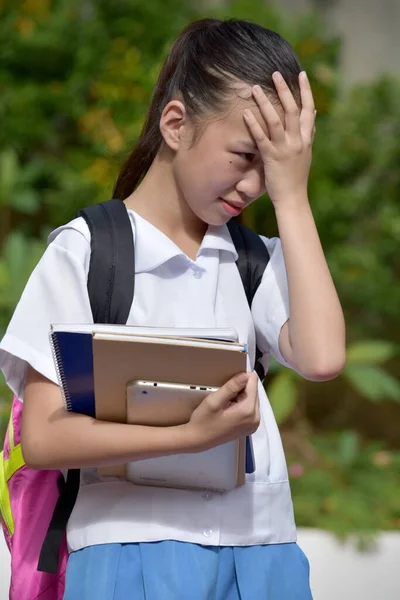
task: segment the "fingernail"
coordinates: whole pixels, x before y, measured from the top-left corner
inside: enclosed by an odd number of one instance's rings
[[[257,95],[261,95],[262,94],[262,90],[260,86],[259,85],[255,85],[253,88],[253,92]]]
[[[236,376],[236,380],[238,384],[243,384],[247,382],[248,378],[248,377],[247,373],[242,373]]]
[[[277,72],[274,72],[272,76],[275,81],[282,81],[283,79],[283,77],[279,71],[275,71]]]
[[[304,71],[303,70],[300,74],[300,75],[304,80],[308,80],[308,77],[306,72]]]

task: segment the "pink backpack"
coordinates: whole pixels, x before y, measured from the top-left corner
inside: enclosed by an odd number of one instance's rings
[[[65,576],[68,554],[65,535],[60,549],[58,569],[57,573],[42,572],[38,570],[38,560],[59,495],[59,481],[62,476],[61,471],[51,470],[40,471],[29,469],[24,462],[21,449],[21,431],[22,403],[14,396],[9,424],[6,434],[3,451],[0,455],[0,512],[3,529],[7,544],[11,554],[11,567],[10,600],[62,600],[64,592]]]

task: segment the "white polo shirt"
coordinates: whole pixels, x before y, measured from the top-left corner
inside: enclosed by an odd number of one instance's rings
[[[297,540],[287,470],[279,432],[266,393],[260,383],[261,424],[253,437],[256,472],[246,476],[246,484],[225,494],[139,486],[117,479],[102,480],[94,469],[83,469],[81,489],[68,525],[68,543],[71,551],[95,544],[166,540],[171,539],[207,545],[249,545],[291,542]],[[128,321],[129,325],[181,327],[233,327],[238,331],[240,341],[249,345],[249,368],[254,359],[255,338],[267,364],[270,354],[286,365],[278,345],[279,332],[289,316],[287,281],[280,240],[263,238],[271,257],[250,311],[236,264],[237,254],[226,226],[208,228],[195,261],[191,260],[165,235],[133,211],[129,211],[135,237],[135,258],[136,264],[135,295]],[[90,233],[84,220],[80,218],[52,232],[47,249],[29,280],[0,346],[0,365],[10,389],[23,401],[25,374],[27,363],[50,380],[57,382],[48,336],[51,323],[76,323],[93,322],[87,290],[87,279],[90,256]]]

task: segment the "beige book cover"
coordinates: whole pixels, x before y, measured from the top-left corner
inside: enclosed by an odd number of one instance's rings
[[[236,374],[247,370],[247,355],[243,345],[231,343],[216,343],[191,339],[178,340],[174,338],[166,339],[156,338],[116,336],[96,333],[93,337],[93,367],[95,386],[96,419],[122,423],[127,422],[127,409],[126,390],[129,383],[134,380],[148,380],[172,383],[196,384],[219,387]],[[231,443],[229,452],[237,452],[237,474],[236,485],[243,485],[245,477],[245,437],[237,440],[234,451]],[[136,481],[132,474],[135,465],[131,463],[127,473],[126,465],[107,466],[99,470],[103,475],[126,476],[131,471],[131,478],[136,483],[140,483],[140,477]],[[157,481],[146,480],[142,476],[143,484],[150,485],[157,485]],[[201,481],[197,484],[188,487],[201,487]],[[169,485],[165,481],[158,485]],[[137,461],[142,464],[147,461]]]

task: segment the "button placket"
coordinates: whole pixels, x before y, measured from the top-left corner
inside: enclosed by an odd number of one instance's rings
[[[192,276],[197,279],[201,279],[203,275],[203,269],[199,266],[193,261],[191,259],[187,258],[187,261],[189,265],[192,272]]]

